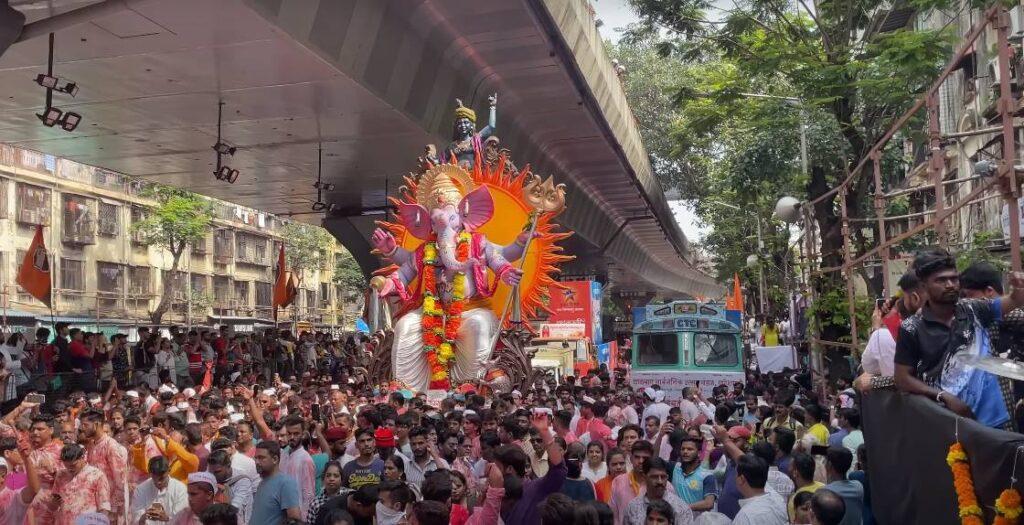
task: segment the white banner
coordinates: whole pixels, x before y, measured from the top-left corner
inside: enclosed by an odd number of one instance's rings
[[[713,388],[719,385],[726,385],[730,387],[737,382],[745,382],[745,375],[741,372],[711,372],[689,371],[638,371],[632,370],[630,374],[630,385],[636,390],[657,384],[666,394],[666,402],[670,403],[677,402],[682,399],[682,390],[686,387],[699,385],[701,392],[706,396],[710,396]]]

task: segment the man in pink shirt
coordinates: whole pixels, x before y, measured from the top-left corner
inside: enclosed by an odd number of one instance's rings
[[[27,485],[17,490],[13,490],[5,486],[6,476],[12,469],[5,459],[0,458],[0,523],[9,524],[19,524],[24,522],[29,506],[40,489],[40,480],[33,462],[29,460],[29,449],[23,441],[16,450],[1,450],[0,454],[24,465],[27,477]]]
[[[312,458],[302,445],[302,440],[305,430],[305,422],[299,415],[293,415],[286,420],[285,425],[288,435],[289,452],[281,451],[280,466],[281,470],[284,474],[289,475],[295,480],[299,488],[300,496],[300,508],[302,515],[307,515],[309,507],[316,495],[315,486],[316,469]]]
[[[572,412],[565,410],[559,410],[554,414],[553,427],[557,435],[563,439],[564,439],[567,445],[579,440],[576,435],[570,428],[571,421],[573,416]]]
[[[107,477],[111,491],[111,510],[116,520],[126,514],[127,497],[128,451],[115,440],[105,433],[103,429],[104,417],[103,413],[95,409],[89,409],[80,414],[80,422],[79,435],[85,442],[88,464],[97,468]]]
[[[611,486],[611,499],[609,503],[614,515],[616,525],[623,525],[625,521],[625,513],[627,507],[636,497],[646,493],[646,480],[641,468],[645,461],[653,456],[653,446],[649,441],[639,440],[633,444],[630,459],[633,469],[629,472],[615,477]],[[670,482],[665,491],[676,494],[673,486]]]

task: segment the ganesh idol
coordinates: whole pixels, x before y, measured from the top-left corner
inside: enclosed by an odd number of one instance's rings
[[[489,300],[500,282],[513,286],[519,283],[523,272],[511,264],[523,255],[528,233],[521,234],[509,245],[497,245],[477,230],[495,215],[495,205],[487,186],[476,184],[468,172],[457,163],[443,163],[430,166],[417,182],[409,200],[395,201],[399,220],[407,234],[423,241],[416,249],[408,250],[399,246],[391,233],[381,229],[375,231],[371,240],[377,251],[398,265],[397,269],[374,278],[374,286],[381,297],[397,296],[405,306],[395,322],[392,363],[395,379],[412,390],[449,389],[451,384],[478,380],[483,374],[499,324]]]

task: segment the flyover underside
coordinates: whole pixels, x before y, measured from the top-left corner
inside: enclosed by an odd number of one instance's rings
[[[499,93],[498,135],[519,163],[529,162],[536,173],[553,174],[568,186],[570,207],[558,220],[604,253],[585,261],[584,267],[605,266],[610,261],[659,288],[713,296],[722,290],[711,279],[691,268],[680,256],[689,248],[678,229],[648,163],[619,84],[608,63],[584,2],[531,0],[526,2],[434,1],[348,2],[289,0],[248,0],[255,9],[298,41],[417,123],[442,145],[450,131],[452,106],[456,97],[479,110],[489,93]],[[372,221],[351,217],[359,210],[351,209],[340,218],[328,217],[324,224],[344,240],[359,230],[365,237],[372,229]],[[363,257],[368,268],[375,264],[372,259]]]
[[[322,198],[337,209],[323,223],[349,247],[365,270],[377,266],[365,242],[378,216],[363,216],[366,210],[383,208],[426,143],[446,144],[455,97],[483,114],[488,93],[499,93],[498,136],[517,162],[568,185],[569,207],[559,220],[591,246],[578,266],[601,273],[611,264],[660,288],[714,297],[723,290],[682,258],[690,251],[655,180],[618,80],[606,56],[585,1],[574,0],[122,0],[93,19],[45,19],[31,34],[57,33],[56,74],[78,81],[81,91],[75,99],[59,99],[59,106],[83,114],[83,124],[72,134],[38,125],[43,93],[31,81],[45,66],[46,38],[34,38],[15,45],[0,59],[0,91],[11,96],[0,98],[0,141],[189,189],[226,200],[317,223],[321,215],[308,213],[316,198],[317,147],[323,147],[322,177],[337,187]],[[213,180],[211,146],[216,139],[217,101],[225,102],[224,137],[239,150],[228,162],[243,173],[234,186]],[[54,13],[82,6],[84,1],[54,0]]]

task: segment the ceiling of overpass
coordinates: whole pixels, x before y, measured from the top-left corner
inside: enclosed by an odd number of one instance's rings
[[[455,96],[483,113],[487,93],[499,92],[498,134],[520,163],[556,176],[570,185],[570,208],[562,220],[590,244],[591,268],[616,260],[621,272],[636,272],[667,287],[712,295],[719,288],[679,259],[686,242],[675,226],[652,174],[631,174],[620,145],[610,138],[590,99],[621,92],[613,75],[581,91],[545,26],[534,15],[548,0],[389,0],[118,0],[120,8],[79,24],[56,27],[55,76],[76,81],[81,88],[76,98],[56,95],[55,106],[80,113],[84,121],[74,133],[41,126],[35,115],[43,106],[43,91],[32,80],[45,69],[47,38],[33,38],[14,45],[0,59],[0,141],[181,187],[248,206],[317,222],[321,216],[308,213],[316,197],[317,148],[323,145],[323,176],[338,187],[326,201],[353,212],[386,204],[386,192],[393,195],[426,143],[445,144]],[[218,100],[225,101],[223,137],[239,150],[227,163],[242,172],[234,186],[219,182],[212,176]],[[13,1],[32,23],[94,2],[76,0]],[[633,119],[625,105],[607,120]]]
[[[345,177],[345,189],[332,198],[341,205],[383,205],[386,176],[396,179],[414,165],[411,155],[395,155],[393,151],[418,152],[430,137],[355,82],[292,41],[243,4],[231,1],[184,0],[140,2],[131,9],[57,32],[55,76],[75,80],[82,89],[74,99],[56,95],[55,106],[81,113],[84,121],[75,133],[41,126],[34,114],[43,106],[43,90],[33,83],[35,74],[45,70],[46,38],[38,38],[14,45],[0,62],[0,107],[0,140],[86,163],[174,185],[279,214],[309,211],[315,195],[317,145],[323,143],[325,176],[358,175]],[[234,186],[221,183],[212,177],[216,136],[217,100],[225,100],[224,138],[239,149],[229,164],[242,172]]]

